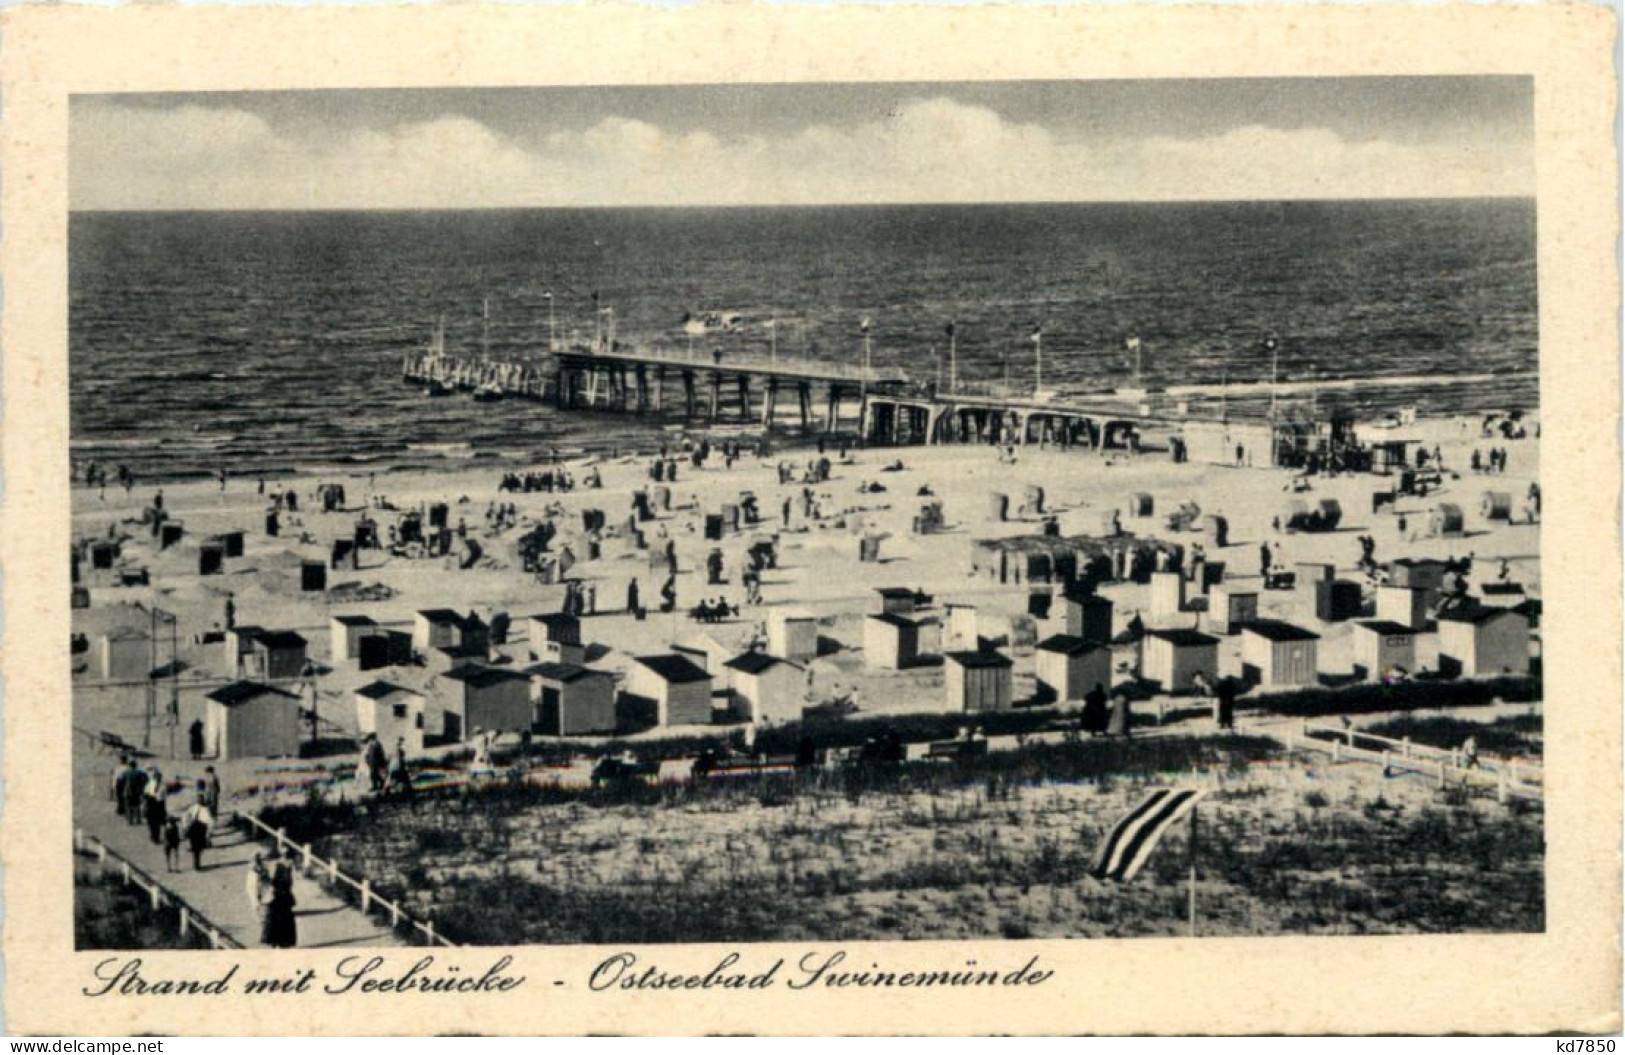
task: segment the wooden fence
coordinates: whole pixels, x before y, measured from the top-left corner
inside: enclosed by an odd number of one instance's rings
[[[167,904],[173,905],[179,913],[179,930],[183,936],[192,930],[201,935],[216,949],[242,949],[243,945],[210,921],[181,898],[165,888],[152,876],[93,836],[75,827],[74,832],[74,848],[95,858],[103,870],[117,872],[126,886],[133,885],[142,889],[148,894],[153,912],[157,913]]]
[[[1346,760],[1379,764],[1383,773],[1405,772],[1434,776],[1442,788],[1454,781],[1457,785],[1493,788],[1499,801],[1504,803],[1514,796],[1543,801],[1543,772],[1540,766],[1511,760],[1487,759],[1467,760],[1458,750],[1447,750],[1366,733],[1354,728],[1304,720],[1297,729],[1287,725],[1283,738],[1289,748],[1323,751],[1335,762]],[[1378,746],[1361,746],[1362,742]]]
[[[347,886],[357,892],[361,914],[370,915],[375,909],[389,916],[391,926],[398,928],[403,922],[422,936],[431,945],[455,946],[456,944],[435,931],[432,923],[420,921],[412,917],[397,903],[374,892],[368,880],[354,878],[341,871],[335,861],[323,859],[315,855],[310,845],[298,843],[286,835],[284,830],[271,827],[249,812],[240,812],[236,815],[239,822],[245,824],[257,840],[263,835],[273,840],[280,850],[288,851],[299,860],[306,874],[335,888]]]

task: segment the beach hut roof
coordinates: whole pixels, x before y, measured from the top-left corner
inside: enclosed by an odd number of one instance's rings
[[[1525,615],[1510,608],[1503,608],[1491,606],[1460,608],[1440,612],[1437,619],[1442,622],[1454,622],[1481,625],[1502,617],[1513,617],[1526,620]]]
[[[1257,635],[1276,642],[1318,640],[1320,635],[1309,630],[1280,620],[1256,620],[1242,625],[1243,632]]]
[[[207,698],[228,707],[234,707],[267,695],[279,696],[291,700],[299,700],[297,695],[262,683],[247,681],[236,681],[207,693]]]
[[[541,623],[551,628],[561,626],[578,627],[580,623],[579,618],[571,614],[560,612],[531,615],[529,618],[533,621]]]
[[[922,625],[922,621],[894,613],[875,613],[867,616],[866,618],[901,628],[916,628]]]
[[[289,630],[263,631],[255,635],[254,640],[268,648],[294,648],[305,647],[307,643],[306,639],[296,632]]]
[[[460,625],[463,620],[462,614],[450,609],[441,608],[420,610],[416,613],[433,623],[451,623]]]
[[[1219,639],[1185,627],[1171,629],[1151,629],[1146,631],[1147,636],[1155,637],[1169,642],[1178,646],[1190,646],[1217,645]]]
[[[875,589],[875,592],[888,599],[897,598],[912,598],[915,592],[913,589],[901,587],[881,587]]]
[[[1042,641],[1036,646],[1038,650],[1075,656],[1105,648],[1101,644],[1074,635],[1056,634]]]
[[[661,654],[636,657],[636,661],[652,671],[666,681],[679,684],[710,680],[710,674],[683,656],[672,654]]]
[[[421,696],[421,694],[411,689],[382,680],[376,680],[356,690],[356,694],[370,699],[379,700],[398,694],[404,694],[414,696]]]
[[[1386,620],[1357,621],[1354,625],[1383,636],[1414,635],[1418,631],[1403,624]]]
[[[371,616],[356,614],[333,615],[333,620],[343,625],[350,626],[374,626],[378,624]]]
[[[728,660],[724,665],[731,669],[752,675],[759,674],[777,665],[783,664],[793,666],[785,660],[762,652],[748,652]]]
[[[526,673],[547,680],[565,683],[572,682],[591,676],[609,677],[608,672],[591,669],[577,664],[546,661],[534,665],[526,669]]]
[[[946,653],[946,658],[966,668],[1007,668],[1013,665],[1011,660],[1001,653],[994,651],[958,651]]]
[[[512,680],[528,680],[528,676],[509,669],[475,665],[469,665],[444,672],[439,676],[455,681],[459,681],[478,688],[482,688]]]

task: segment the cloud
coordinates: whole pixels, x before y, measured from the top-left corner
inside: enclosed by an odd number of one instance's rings
[[[544,132],[521,141],[456,113],[375,129],[317,134],[280,130],[250,111],[189,105],[169,110],[99,101],[76,106],[71,121],[72,200],[75,208],[403,208],[509,206],[673,205],[1475,196],[1531,194],[1534,176],[1526,145],[1468,138],[1422,143],[1345,140],[1327,129],[1245,126],[1202,138],[1151,137],[1087,142],[1064,141],[1046,127],[1009,120],[991,109],[933,96],[909,101],[883,116],[845,124],[814,124],[776,137],[668,130],[635,118],[610,115],[583,129]]]

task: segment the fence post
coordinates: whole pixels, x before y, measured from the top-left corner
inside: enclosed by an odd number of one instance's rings
[[[1340,761],[1342,741],[1335,739],[1331,743],[1331,761],[1335,763]]]
[[[1442,755],[1438,760],[1438,788],[1445,789],[1447,782],[1447,763]]]
[[[371,896],[370,881],[364,878],[360,884],[360,895],[361,899],[360,910],[364,916],[369,912],[371,900]]]
[[[276,845],[279,852],[283,849],[286,841],[285,836],[285,830],[280,827],[275,830],[275,835]]]
[[[1509,761],[1509,780],[1512,785],[1516,786],[1518,783],[1518,764],[1516,760]]]
[[[1509,796],[1509,787],[1507,773],[1505,770],[1498,771],[1497,792],[1497,802],[1504,805],[1508,800]]]
[[[104,867],[107,859],[107,849],[106,845],[98,840],[96,846],[96,851],[98,863]]]
[[[430,945],[435,944],[437,940],[432,921],[425,921],[424,928],[429,940]]]
[[[336,860],[330,859],[328,863],[329,881],[336,885],[338,881],[339,872]]]
[[[179,933],[184,937],[188,931],[190,924],[190,916],[188,908],[183,904],[179,910]]]
[[[401,913],[398,903],[390,902],[391,926],[397,926],[400,921]]]
[[[152,911],[157,912],[162,908],[162,899],[159,885],[155,883],[150,890],[150,898]]]
[[[307,871],[311,868],[312,862],[312,852],[310,844],[306,844],[303,848],[303,868]]]
[[[121,860],[120,866],[122,881],[126,886],[131,882],[131,870],[129,861]]]
[[[1409,735],[1401,740],[1403,757],[1409,759],[1412,753],[1412,745]]]
[[[1391,752],[1386,749],[1382,752],[1382,773],[1384,777],[1390,776],[1391,770]]]

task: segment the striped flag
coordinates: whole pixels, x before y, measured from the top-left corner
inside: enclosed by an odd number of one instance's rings
[[[1166,831],[1191,811],[1205,792],[1200,789],[1157,789],[1118,822],[1102,844],[1091,871],[1098,878],[1131,881],[1147,860]]]

